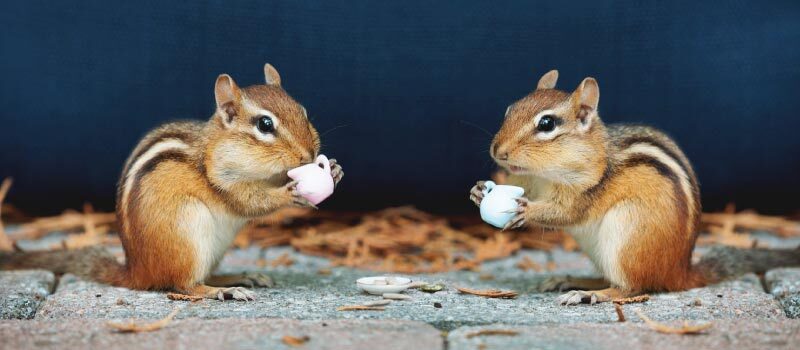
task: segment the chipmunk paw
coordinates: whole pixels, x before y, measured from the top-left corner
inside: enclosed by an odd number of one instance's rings
[[[610,301],[612,299],[605,294],[598,291],[593,291],[573,290],[561,295],[557,299],[557,303],[561,305],[577,305],[583,303],[587,303],[593,305],[597,303],[606,302]]]

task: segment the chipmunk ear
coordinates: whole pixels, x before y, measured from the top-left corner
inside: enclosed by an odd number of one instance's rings
[[[270,64],[266,63],[264,67],[265,80],[267,85],[271,85],[280,86],[281,82],[280,76],[276,69]]]
[[[551,89],[555,88],[558,77],[558,70],[551,70],[542,76],[539,81],[537,85],[537,89]]]
[[[226,125],[231,123],[236,115],[237,107],[240,103],[241,99],[241,92],[238,86],[230,76],[226,74],[222,74],[217,79],[215,85],[215,96],[217,108],[223,115],[223,120],[226,124]]]
[[[591,77],[586,77],[581,83],[572,95],[573,103],[577,110],[578,128],[579,131],[585,131],[589,129],[594,121],[597,117],[597,109],[599,102],[599,87],[597,81]]]

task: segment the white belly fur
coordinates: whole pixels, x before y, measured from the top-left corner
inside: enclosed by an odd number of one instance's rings
[[[202,202],[196,199],[188,202],[182,207],[179,213],[180,217],[179,230],[182,235],[187,238],[189,243],[193,244],[196,252],[194,278],[195,283],[201,283],[213,271],[211,271],[222,258],[234,239],[236,234],[247,220],[240,217],[232,215],[223,210],[212,210]]]
[[[589,257],[596,267],[611,284],[616,287],[627,288],[628,284],[620,265],[621,250],[634,232],[637,223],[634,221],[636,217],[633,212],[633,206],[624,204],[618,204],[604,215],[601,219],[584,225],[567,228],[568,232],[572,234],[581,248]]]

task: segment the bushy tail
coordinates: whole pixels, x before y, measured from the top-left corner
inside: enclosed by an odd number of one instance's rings
[[[102,247],[88,247],[83,249],[52,251],[30,252],[0,253],[0,270],[39,269],[49,270],[57,274],[71,273],[82,278],[120,287],[128,287],[130,279],[127,268],[118,262],[112,254]]]
[[[800,247],[793,249],[768,249],[762,248],[744,249],[721,246],[714,247],[702,257],[700,262],[693,267],[694,273],[692,287],[697,287],[715,283],[747,273],[763,273],[770,269],[779,267],[800,266]]]

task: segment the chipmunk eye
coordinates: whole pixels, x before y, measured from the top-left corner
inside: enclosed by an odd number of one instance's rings
[[[548,132],[554,130],[555,126],[555,119],[553,116],[549,115],[544,115],[546,116],[541,117],[536,127],[537,131]]]
[[[270,133],[274,132],[274,123],[271,117],[267,116],[262,116],[257,122],[257,127],[259,131],[266,134],[266,133]]]

